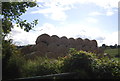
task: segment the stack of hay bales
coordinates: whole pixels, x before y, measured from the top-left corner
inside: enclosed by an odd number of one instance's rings
[[[31,50],[32,50],[32,54],[31,52],[29,56],[31,59],[31,57],[33,58],[35,56],[46,56],[50,58],[54,58],[61,57],[65,56],[68,52],[69,50],[69,48],[75,48],[77,50],[81,50],[91,52],[98,53],[102,53],[102,50],[98,48],[97,43],[97,41],[95,40],[84,39],[84,40],[80,38],[75,39],[73,38],[69,38],[68,40],[68,38],[64,36],[60,38],[56,35],[49,36],[48,34],[43,34],[39,36],[36,41],[36,45],[35,45],[32,47],[28,49],[28,51]],[[27,50],[27,49],[23,49],[26,50]]]
[[[75,41],[76,44],[74,45],[77,47],[74,47],[78,50],[81,50],[83,45],[83,40],[81,38],[77,38]]]

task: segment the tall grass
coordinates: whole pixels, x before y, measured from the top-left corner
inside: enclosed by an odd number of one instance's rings
[[[56,59],[52,59],[45,57],[36,57],[36,59],[25,59],[24,56],[23,56],[19,54],[15,54],[11,56],[7,66],[7,71],[9,76],[5,77],[10,79],[13,78],[30,77],[46,75],[50,74],[54,74],[63,72],[78,72],[79,74],[74,77],[68,77],[71,78],[80,78],[84,79],[101,78],[99,79],[106,78],[110,78],[115,79],[120,77],[120,63],[116,60],[105,57],[103,58],[98,58],[95,54],[86,52],[84,51],[76,51],[75,49],[71,49],[68,55],[67,56]]]
[[[22,69],[23,67],[22,72],[23,77],[39,76],[44,75],[53,74],[61,72],[60,71],[60,65],[61,65],[59,61],[54,59],[50,59],[45,57],[38,57],[34,60],[30,60],[30,59],[26,61],[27,62],[23,65]]]

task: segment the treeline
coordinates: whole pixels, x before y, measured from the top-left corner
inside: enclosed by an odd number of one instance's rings
[[[102,44],[101,48],[112,48],[110,49],[120,48],[120,45],[114,44],[116,45],[109,45],[109,46],[105,44]]]

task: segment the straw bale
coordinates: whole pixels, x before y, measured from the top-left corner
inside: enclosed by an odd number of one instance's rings
[[[77,45],[76,48],[76,50],[81,50],[82,49],[82,45]]]
[[[59,39],[60,38],[56,35],[52,35],[51,38],[51,43],[56,43]]]
[[[68,50],[68,48],[64,45],[60,45],[57,50],[59,50],[57,52],[58,56],[65,56]]]
[[[52,43],[48,45],[47,51],[51,52],[55,52],[54,53],[58,50],[55,49],[57,49],[57,45],[54,43]]]
[[[69,41],[69,48],[75,48],[75,39],[73,38],[69,38],[68,43]]]
[[[45,57],[45,54],[43,52],[39,51],[34,51],[36,52],[32,52],[29,54],[25,55],[25,58],[28,59],[34,59],[39,56],[41,57]]]
[[[75,38],[75,48],[79,50],[80,50],[81,46],[82,48],[83,40],[81,38],[77,38],[76,40]]]
[[[97,41],[95,40],[91,40],[90,44],[91,42],[91,46],[92,45],[96,47],[97,47]]]
[[[34,48],[35,51],[40,51],[45,52],[47,49],[47,45],[45,43],[41,42],[38,43],[40,44],[35,45]]]
[[[67,37],[64,36],[60,38],[59,41],[60,45],[66,45],[67,46],[68,45],[68,41]]]
[[[22,48],[21,51],[23,54],[28,54],[32,52],[32,46],[26,46]]]
[[[43,34],[41,35],[37,38],[36,43],[37,44],[40,42],[45,42],[43,43],[49,44],[51,40],[50,41],[50,36],[47,34]]]
[[[90,40],[89,39],[85,39],[84,42],[85,46],[90,46]]]

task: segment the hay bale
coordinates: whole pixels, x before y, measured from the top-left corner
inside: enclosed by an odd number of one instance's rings
[[[59,43],[60,45],[64,45],[67,46],[68,45],[68,41],[67,37],[64,36],[59,39]]]
[[[45,57],[45,54],[41,51],[34,51],[36,52],[32,52],[29,54],[25,55],[25,58],[28,59],[34,59],[39,56],[41,57]]]
[[[35,51],[40,51],[45,53],[47,49],[47,45],[45,43],[41,42],[38,43],[40,44],[35,45],[34,48]]]
[[[97,42],[96,40],[91,40],[91,42],[90,42],[92,46],[98,47]]]
[[[65,56],[68,51],[68,49],[65,45],[61,45],[57,48],[58,51],[57,52],[58,56],[62,57],[60,56]]]
[[[84,39],[84,42],[85,46],[91,46],[90,41],[89,39]]]
[[[54,43],[52,43],[48,45],[47,50],[49,52],[54,52],[54,54],[57,50],[57,45]]]
[[[39,44],[41,42],[46,43],[48,45],[49,44],[51,40],[50,41],[50,36],[47,34],[43,34],[39,36],[36,41],[36,44]]]
[[[75,47],[77,50],[81,50],[83,44],[83,40],[81,38],[77,38],[76,40],[75,38]]]
[[[51,43],[54,43],[58,41],[59,39],[60,38],[56,35],[52,35],[51,38]]]
[[[61,38],[57,37],[59,36],[53,35],[51,37],[51,43],[53,43],[57,45],[58,47],[60,45],[59,40]]]
[[[68,41],[69,44],[68,45],[69,48],[75,48],[75,39],[73,38],[69,38]]]
[[[79,50],[77,51],[82,50],[82,45],[77,45],[76,48],[76,50]]]
[[[32,52],[33,51],[32,48],[34,47],[30,46],[26,46],[22,48],[21,47],[21,51],[20,49],[21,53],[25,54],[28,54]]]

